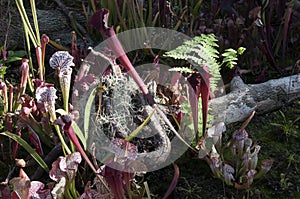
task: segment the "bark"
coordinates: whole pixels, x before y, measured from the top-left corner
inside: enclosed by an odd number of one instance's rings
[[[211,123],[215,124],[222,121],[228,124],[240,121],[244,121],[254,110],[259,114],[264,114],[278,109],[287,104],[293,100],[300,97],[300,75],[295,75],[287,77],[272,80],[259,84],[245,84],[240,77],[234,77],[231,83],[231,92],[226,95],[210,100],[210,114],[215,117]]]

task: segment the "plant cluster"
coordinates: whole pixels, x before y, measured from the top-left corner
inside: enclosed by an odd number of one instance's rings
[[[125,135],[123,139],[113,138],[108,148],[111,154],[106,157],[105,164],[99,167],[94,155],[90,154],[95,160],[92,164],[86,152],[86,139],[89,132],[89,119],[85,116],[90,116],[92,100],[85,105],[84,133],[74,120],[78,119],[78,111],[74,110],[69,98],[70,94],[75,98],[89,93],[89,99],[95,98],[95,92],[101,88],[95,87],[96,78],[94,74],[90,74],[88,69],[84,68],[76,75],[74,80],[75,86],[72,94],[70,89],[76,59],[66,51],[56,51],[49,60],[50,67],[54,70],[59,83],[61,93],[62,109],[57,103],[58,99],[56,85],[48,83],[45,77],[45,46],[41,49],[36,38],[32,33],[30,24],[24,23],[30,36],[36,46],[36,50],[39,78],[29,71],[33,64],[27,59],[22,59],[22,64],[20,68],[22,75],[19,85],[15,86],[1,82],[1,91],[4,107],[4,132],[1,132],[1,142],[10,144],[6,147],[8,151],[3,150],[3,161],[8,162],[4,165],[11,165],[14,169],[10,171],[8,166],[0,172],[8,172],[6,179],[2,179],[1,196],[8,198],[14,197],[21,198],[28,198],[32,197],[41,198],[83,198],[92,196],[122,198],[126,195],[130,198],[135,197],[141,198],[145,191],[134,183],[134,172],[120,152],[126,150],[129,155],[128,159],[135,160],[137,151],[136,146],[129,142],[149,121],[155,110],[143,121],[141,125],[129,135]],[[19,150],[20,146],[24,148],[43,170],[47,172],[53,182],[44,190],[44,183],[32,181],[23,170],[29,167],[27,162],[21,165],[15,164],[14,160],[21,155]],[[92,170],[93,174],[98,181],[97,190],[91,189],[91,185],[87,182],[86,191],[82,194],[76,190],[76,176],[79,175],[78,167],[83,157],[88,166],[84,172],[79,174],[88,176],[88,170]],[[108,75],[102,79],[107,83],[124,85],[124,79],[114,80]],[[58,154],[48,153],[44,161],[45,151],[51,149],[55,151],[58,145]],[[34,179],[42,175],[43,171],[38,169],[32,175]],[[133,68],[128,59],[123,56],[123,65]],[[21,167],[19,177],[14,177],[14,171],[17,167]],[[28,17],[22,12],[24,21]],[[18,7],[24,8],[21,1]],[[64,155],[59,157],[51,157],[59,154]],[[133,79],[137,80],[139,78],[136,74]],[[49,40],[45,34],[42,38]],[[113,63],[111,67],[119,67]],[[166,197],[172,192],[167,191]],[[98,107],[104,107],[101,102]],[[124,91],[119,90],[118,95]],[[13,186],[12,191],[8,186]],[[147,88],[143,87],[145,93]],[[31,79],[30,74],[35,78]],[[124,104],[121,108],[126,108]],[[48,165],[52,165],[51,170]],[[113,169],[117,167],[123,169]],[[138,83],[143,84],[142,80]]]
[[[171,51],[165,53],[165,56],[170,57],[176,59],[186,60],[191,65],[188,67],[174,67],[168,71],[176,71],[185,74],[190,74],[190,77],[188,77],[188,81],[193,88],[193,92],[197,95],[195,96],[190,92],[189,102],[191,105],[191,112],[193,113],[194,125],[194,129],[196,136],[196,141],[199,141],[198,137],[199,132],[201,132],[198,128],[199,122],[202,123],[202,130],[201,136],[206,130],[206,125],[208,122],[208,105],[209,97],[212,97],[215,90],[221,78],[220,73],[221,67],[223,64],[229,67],[229,68],[233,68],[236,64],[238,54],[241,55],[245,50],[245,48],[241,47],[237,50],[231,49],[226,49],[222,55],[223,59],[222,63],[217,62],[219,58],[219,53],[217,49],[218,46],[216,37],[212,34],[207,35],[195,36],[192,40],[186,42],[182,45]],[[198,101],[201,96],[202,107],[201,105],[202,115],[202,122],[198,121]]]
[[[224,181],[226,185],[233,186],[237,189],[244,189],[249,191],[255,179],[258,179],[262,177],[270,170],[273,163],[271,159],[259,161],[258,154],[261,148],[262,147],[255,143],[254,144],[251,138],[249,138],[248,134],[245,129],[248,123],[244,123],[240,129],[235,131],[232,135],[232,137],[227,143],[223,144],[222,135],[226,129],[224,123],[220,123],[208,129],[207,134],[203,138],[199,144],[199,158],[205,160],[208,164],[212,172],[215,177]],[[252,119],[250,118],[245,122],[248,122]]]
[[[298,132],[299,132],[298,129],[299,128],[296,124],[298,120],[299,122],[300,117],[297,117],[297,118],[293,120],[289,120],[285,114],[281,111],[279,111],[281,123],[271,123],[271,125],[278,127],[281,129],[286,137],[286,139],[287,141],[290,136],[299,137]]]
[[[45,34],[40,37],[35,12],[35,1],[30,1],[33,14],[34,30],[31,26],[22,1],[17,0],[17,5],[22,17],[27,46],[27,59],[23,57],[20,69],[22,76],[16,86],[1,76],[0,86],[2,98],[2,123],[0,136],[2,161],[5,165],[1,171],[1,182],[0,192],[2,198],[143,198],[145,194],[150,197],[149,187],[146,182],[142,184],[135,181],[138,173],[131,164],[136,160],[139,153],[138,146],[132,141],[146,125],[155,119],[153,115],[157,114],[170,131],[185,143],[176,130],[184,120],[181,116],[190,112],[183,106],[171,114],[175,124],[171,123],[165,112],[158,106],[153,96],[156,91],[149,91],[149,87],[140,78],[116,37],[111,42],[108,47],[114,54],[122,54],[118,59],[120,65],[113,59],[92,49],[91,52],[109,61],[110,65],[98,81],[97,74],[90,73],[88,63],[84,63],[80,71],[74,76],[74,72],[80,61],[80,55],[76,46],[76,34],[72,35],[72,46],[70,51],[56,51],[49,60],[49,65],[55,73],[56,84],[51,84],[45,74],[45,53],[49,38]],[[166,54],[166,56],[187,61],[194,65],[199,66],[198,70],[190,66],[178,67],[169,70],[178,72],[185,76],[191,87],[184,96],[177,95],[165,96],[165,106],[178,105],[175,101],[181,97],[190,104],[197,148],[192,150],[197,152],[199,158],[206,161],[215,177],[222,180],[228,186],[249,191],[255,179],[259,179],[269,171],[272,165],[272,160],[258,160],[260,146],[252,141],[245,129],[251,118],[238,130],[233,133],[232,138],[223,145],[222,135],[225,131],[225,125],[221,123],[206,130],[208,114],[208,102],[220,77],[219,72],[223,63],[232,68],[236,66],[237,54],[242,54],[244,48],[224,50],[221,64],[216,37],[212,34],[198,36]],[[174,25],[174,29],[187,28],[189,20],[186,14],[191,7],[184,1],[168,2],[167,8],[164,1],[147,1],[149,9],[155,8],[144,13],[144,1],[132,1],[128,4],[115,1],[101,1],[101,5],[106,2],[108,7],[112,6],[115,13],[110,19],[115,25],[118,19],[123,29],[148,25]],[[109,154],[99,163],[94,152],[87,155],[87,135],[93,131],[91,127],[91,115],[95,117],[93,121],[110,134]],[[104,39],[115,36],[114,29],[107,26],[109,10],[105,9],[96,12],[96,2],[89,1],[95,13],[90,20],[92,26],[102,34]],[[142,119],[136,129],[128,129],[127,124],[127,115],[143,111],[148,107],[147,117]],[[87,104],[83,105],[84,112],[78,112],[69,97],[76,99],[83,95],[88,97]],[[174,163],[174,178],[163,198],[167,198],[175,188],[179,175],[179,167]],[[13,54],[9,50],[6,58],[5,49],[1,49],[3,57],[0,64],[6,64],[12,61],[19,60],[21,55]],[[139,94],[146,105],[137,110],[133,105],[132,100],[136,90],[140,90]],[[202,1],[191,1],[195,8],[190,12],[195,17],[200,10]],[[42,177],[45,171],[47,175],[47,181],[51,181],[46,188],[44,183],[34,180]],[[283,117],[286,127],[285,132],[288,136],[291,127],[298,119],[290,123]],[[31,160],[38,163],[39,169],[30,174]],[[37,68],[34,65],[30,42],[35,46]],[[92,105],[98,93],[97,113],[92,113]],[[280,184],[283,187],[291,186],[282,174]],[[202,111],[202,135],[199,130],[199,110]],[[115,102],[108,98],[112,95],[108,92],[113,92],[114,97],[123,99]],[[193,32],[197,20],[193,19],[189,32]],[[124,134],[116,136],[112,129],[117,129]],[[80,118],[83,118],[83,130],[79,126]],[[174,9],[175,5],[182,8],[182,13]],[[120,66],[127,70],[128,74],[120,70]],[[20,146],[27,150],[26,154],[20,150]],[[59,87],[61,91],[61,96],[56,94]],[[234,3],[225,2],[232,8]],[[204,32],[208,32],[207,27],[202,27]],[[18,177],[14,172],[19,168]],[[75,85],[71,94],[71,84]],[[200,110],[198,102],[203,102]],[[126,12],[129,7],[133,12]],[[115,103],[113,110],[110,103]],[[5,74],[5,66],[1,72]],[[162,6],[168,9],[159,9]],[[165,18],[166,13],[171,14]],[[180,90],[177,85],[176,92]],[[25,171],[31,175],[29,178]],[[28,153],[29,157],[23,157]],[[235,10],[230,10],[234,14]]]

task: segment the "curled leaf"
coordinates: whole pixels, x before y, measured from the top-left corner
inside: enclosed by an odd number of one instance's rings
[[[60,157],[52,164],[52,168],[49,173],[51,179],[57,182],[62,178],[64,177],[68,177],[68,179],[72,179],[74,176],[82,159],[79,152],[75,152],[71,154],[66,156],[67,157]]]
[[[17,142],[32,156],[39,164],[44,170],[48,172],[49,170],[48,166],[47,165],[43,160],[37,153],[26,141],[14,134],[9,132],[2,132],[4,133],[0,133],[0,135],[4,135],[11,138],[12,139]]]

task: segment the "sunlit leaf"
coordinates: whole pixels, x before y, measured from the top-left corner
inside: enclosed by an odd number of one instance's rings
[[[223,63],[225,63],[227,67],[232,68],[237,64],[236,61],[238,60],[237,57],[237,51],[233,49],[229,48],[231,49],[226,49],[224,53],[222,54],[223,58]],[[241,48],[240,52],[242,50]]]
[[[20,57],[21,58],[25,56],[26,55],[26,51],[22,50],[18,50],[14,51],[10,50],[9,52],[8,50],[8,57]]]
[[[16,4],[20,13],[24,28],[24,32],[26,32],[29,36],[31,40],[35,47],[37,47],[39,45],[38,40],[35,35],[30,23],[22,0],[16,0]]]
[[[83,133],[79,127],[76,122],[72,122],[72,126],[76,134],[83,145],[83,146],[86,151],[86,138],[83,134]]]
[[[239,55],[242,55],[246,49],[245,47],[239,47],[237,51]]]
[[[91,93],[86,103],[84,114],[84,137],[87,138],[89,133],[90,117],[92,109],[92,107],[94,104],[94,100],[96,96],[98,87],[95,87],[91,92]]]
[[[22,57],[8,57],[8,59],[6,61],[2,60],[0,60],[0,64],[5,64],[13,62],[22,60]]]

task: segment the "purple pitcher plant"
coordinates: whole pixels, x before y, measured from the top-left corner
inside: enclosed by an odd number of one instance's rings
[[[258,155],[261,148],[258,144],[253,144],[252,140],[249,136],[245,128],[254,114],[254,112],[250,117],[242,126],[242,128],[234,132],[231,139],[229,141],[225,146],[221,146],[222,140],[222,133],[225,132],[225,127],[224,123],[217,124],[212,127],[208,129],[207,133],[201,141],[199,145],[199,153],[198,157],[205,160],[208,164],[212,172],[215,177],[221,179],[228,185],[233,186],[238,189],[248,189],[252,185],[254,180],[262,177],[270,170],[274,160],[262,160],[259,165],[259,160]]]

